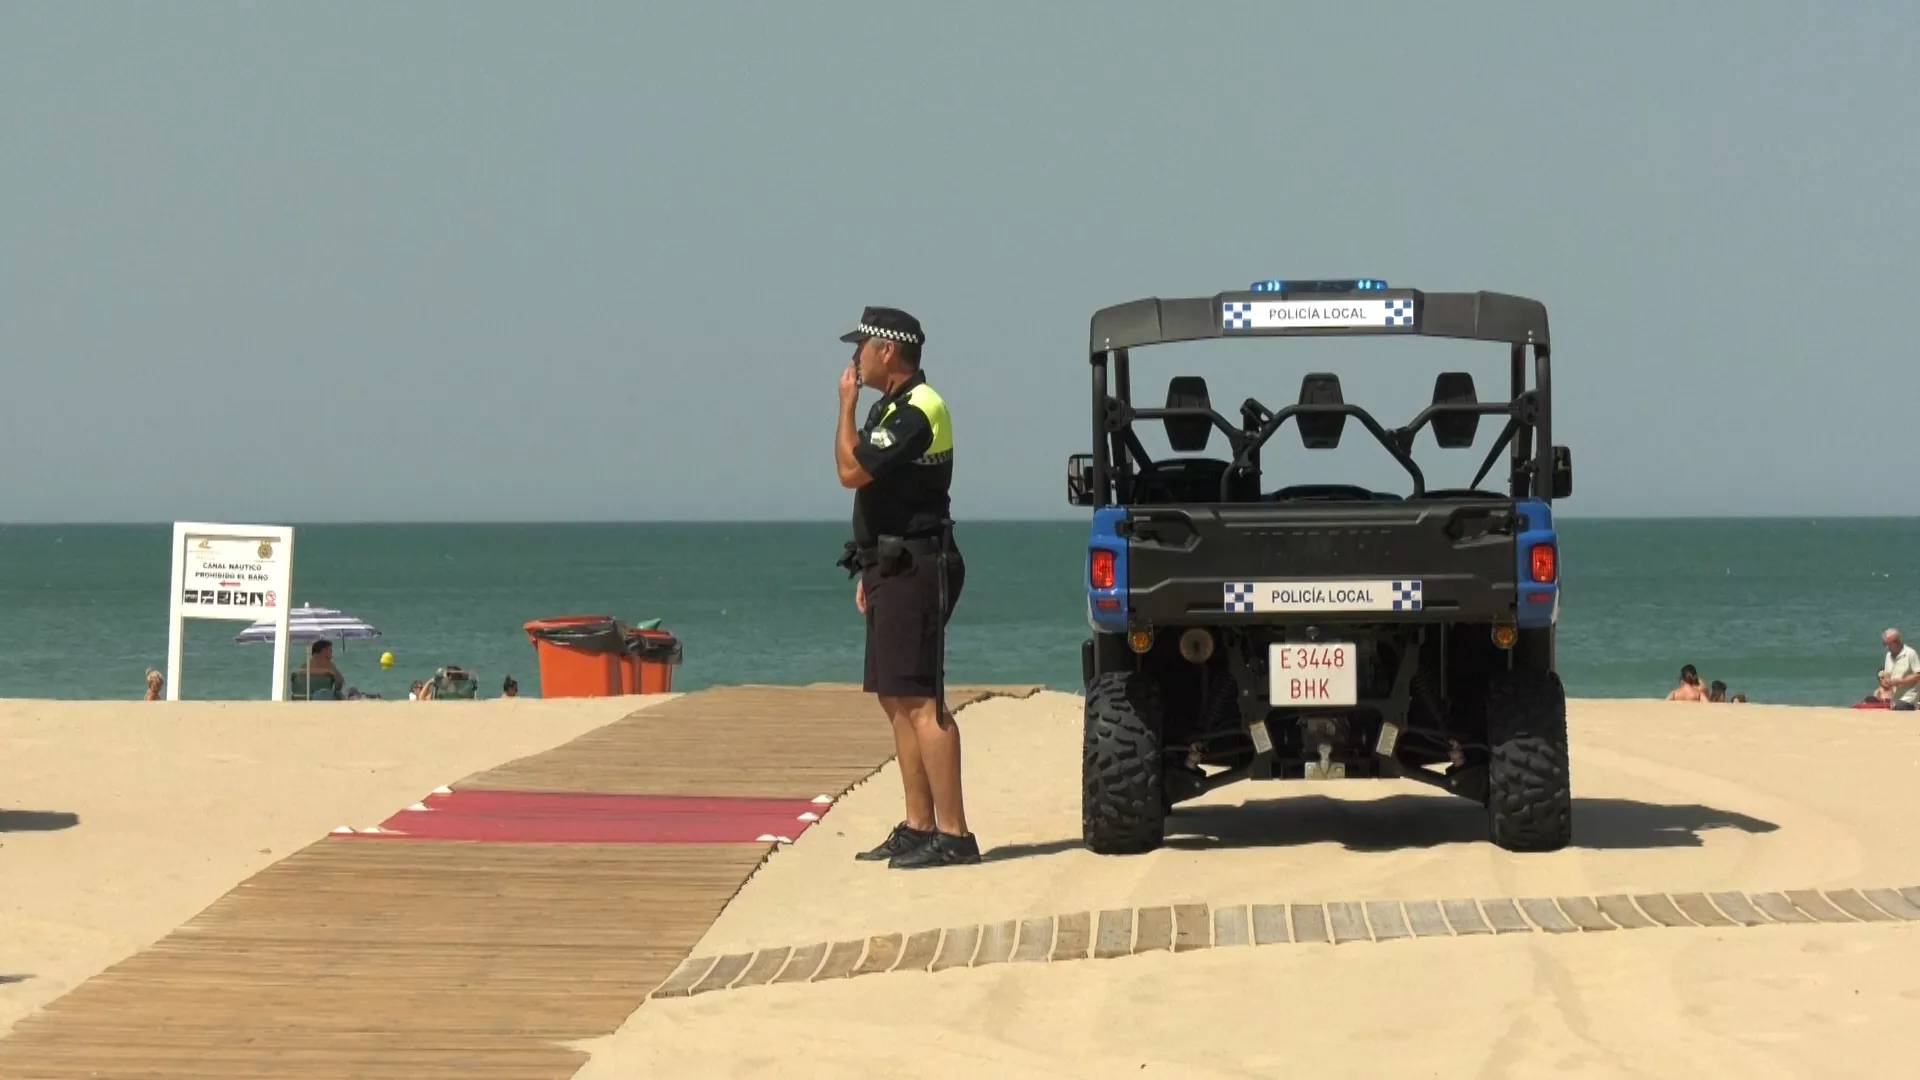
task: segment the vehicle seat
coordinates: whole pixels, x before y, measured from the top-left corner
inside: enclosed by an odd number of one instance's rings
[[[1392,492],[1377,492],[1357,485],[1335,484],[1302,484],[1279,489],[1265,496],[1264,501],[1272,502],[1295,501],[1402,501],[1402,497]]]
[[[1220,483],[1231,462],[1222,459],[1195,457],[1163,459],[1141,470],[1133,481],[1133,501],[1140,504],[1217,503],[1221,501]],[[1257,487],[1250,477],[1244,477],[1230,494],[1229,502],[1257,500]]]

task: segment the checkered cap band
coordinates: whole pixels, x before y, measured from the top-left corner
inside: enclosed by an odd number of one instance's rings
[[[858,332],[874,337],[915,344],[922,344],[920,335],[881,328],[861,321],[857,326]]]

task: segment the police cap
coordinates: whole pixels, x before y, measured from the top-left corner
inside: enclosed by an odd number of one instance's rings
[[[920,323],[914,316],[896,308],[867,306],[855,328],[840,337],[841,342],[852,343],[877,338],[919,345],[924,343],[925,335]]]

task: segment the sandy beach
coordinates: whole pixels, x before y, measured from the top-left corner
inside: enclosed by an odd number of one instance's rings
[[[1262,1076],[1312,1063],[1312,1076],[1883,1076],[1905,1071],[1920,1007],[1920,940],[1909,923],[1861,924],[1678,929],[1299,944],[870,976],[834,982],[753,987],[647,1003],[595,1052],[582,1077],[762,1075],[776,1064],[783,1076]],[[1572,705],[1575,844],[1548,855],[1512,855],[1486,844],[1480,808],[1405,782],[1238,785],[1177,809],[1168,846],[1142,858],[1097,858],[1078,846],[1079,698],[1047,693],[1029,701],[987,701],[963,713],[970,819],[987,855],[981,867],[906,874],[850,860],[898,819],[899,782],[891,765],[841,800],[817,828],[775,854],[713,925],[696,956],[1158,903],[1242,904],[1895,887],[1920,884],[1915,768],[1920,765],[1920,730],[1887,713],[1762,706],[1583,700]]]
[[[0,1032],[85,979],[152,943],[255,873],[342,825],[361,829],[474,772],[552,747],[670,696],[579,701],[493,700],[471,702],[167,703],[0,701],[0,882]]]

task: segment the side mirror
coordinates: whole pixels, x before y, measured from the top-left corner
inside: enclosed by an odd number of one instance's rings
[[[1565,446],[1556,445],[1552,449],[1552,472],[1550,489],[1552,499],[1568,498],[1573,492],[1573,479],[1570,449]]]
[[[1339,445],[1346,418],[1345,413],[1325,414],[1300,413],[1294,416],[1303,445],[1306,449],[1336,449]],[[1330,373],[1307,374],[1303,379],[1298,403],[1304,405],[1344,404],[1338,376]]]
[[[1201,453],[1207,448],[1214,430],[1213,422],[1209,417],[1182,416],[1165,418],[1164,425],[1170,448],[1177,453]],[[1166,408],[1211,408],[1209,393],[1205,379],[1197,376],[1176,376],[1170,380],[1166,400]]]
[[[1475,413],[1435,413],[1430,421],[1436,443],[1443,449],[1467,449],[1473,445],[1480,417]],[[1466,372],[1442,372],[1436,378],[1432,399],[1433,405],[1478,403],[1472,375]]]
[[[1095,494],[1093,490],[1092,454],[1075,454],[1068,457],[1068,493],[1070,506],[1082,507],[1095,505]]]

